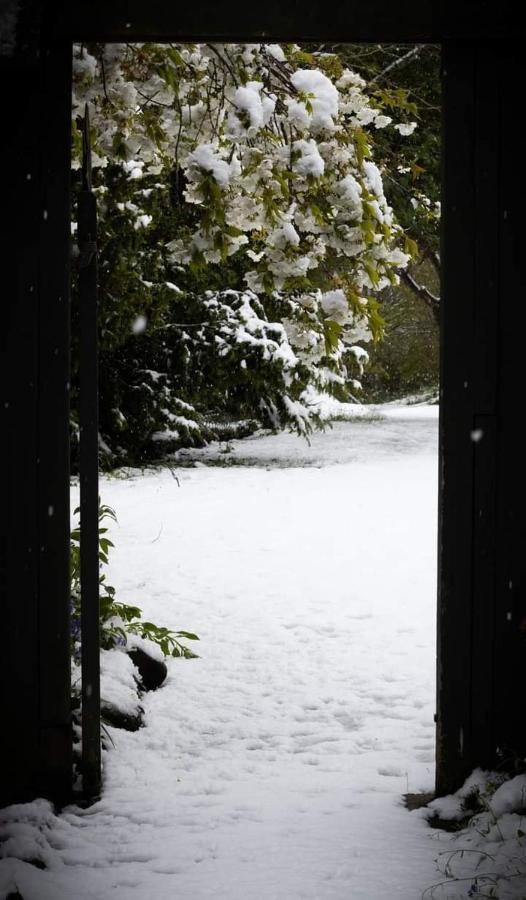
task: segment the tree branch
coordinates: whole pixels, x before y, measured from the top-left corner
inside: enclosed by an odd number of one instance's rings
[[[441,276],[441,261],[440,252],[429,244],[424,238],[419,238],[418,244],[422,257],[430,262],[439,280]]]
[[[421,52],[427,45],[423,44],[419,44],[403,55],[391,63],[383,70],[369,81],[369,86],[380,81],[389,73],[396,68],[405,64],[420,54]]]
[[[420,297],[433,312],[436,317],[440,306],[440,297],[432,293],[426,286],[419,283],[406,269],[400,271],[400,276],[405,283]]]

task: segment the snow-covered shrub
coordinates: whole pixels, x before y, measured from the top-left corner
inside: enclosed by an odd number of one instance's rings
[[[381,335],[382,325],[375,294],[398,281],[398,270],[407,264],[412,249],[385,198],[381,172],[372,159],[374,133],[391,125],[391,119],[366,96],[364,81],[332,54],[306,53],[295,45],[141,45],[80,46],[74,52],[74,119],[76,124],[89,102],[93,126],[95,179],[100,211],[101,427],[104,440],[119,460],[130,450],[135,461],[151,453],[164,433],[182,444],[207,440],[200,415],[223,408],[249,415],[275,427],[289,426],[303,432],[318,424],[315,412],[300,401],[302,391],[310,386],[337,394],[344,392],[350,375],[352,390],[365,356],[362,344]],[[256,352],[241,310],[249,304],[267,335],[281,327],[279,365],[275,354]],[[140,373],[149,370],[166,390],[159,403],[155,385]],[[202,373],[220,370],[222,389]],[[75,164],[80,158],[80,132],[74,127]],[[209,310],[215,293],[222,315]],[[192,325],[192,333],[181,332],[180,323]],[[181,401],[195,408],[182,412]]]

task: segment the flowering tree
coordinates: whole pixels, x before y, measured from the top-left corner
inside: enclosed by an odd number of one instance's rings
[[[394,129],[386,129],[376,139],[374,148],[376,161],[386,172],[386,194],[399,222],[418,246],[418,255],[410,266],[401,272],[402,282],[432,311],[438,323],[439,298],[438,283],[440,275],[441,99],[440,46],[427,44],[390,44],[373,46],[351,44],[333,47],[343,61],[350,60],[353,66],[367,81],[368,90],[374,101],[386,108],[403,108],[410,117],[418,119],[418,127],[409,141],[401,139]]]
[[[123,259],[102,259],[103,296],[112,295],[110,319],[103,320],[102,338],[122,347],[139,321],[148,326],[142,341],[155,348],[156,364],[145,383],[153,394],[157,383],[167,391],[161,404],[166,414],[153,416],[149,436],[170,435],[176,440],[196,432],[194,409],[170,408],[170,397],[194,408],[199,374],[233,360],[236,374],[229,377],[240,405],[274,428],[286,424],[307,432],[317,420],[312,391],[340,392],[359,371],[366,353],[361,343],[380,336],[382,325],[375,296],[387,286],[399,283],[398,271],[407,266],[412,249],[385,198],[381,172],[372,159],[372,136],[377,129],[395,128],[402,134],[413,131],[414,122],[395,122],[367,98],[364,81],[332,54],[306,53],[294,45],[165,45],[146,44],[75,48],[74,118],[81,117],[85,101],[90,104],[103,231],[115,242],[126,230],[132,239],[126,254],[127,278],[134,278],[133,303],[127,305],[129,322],[119,314],[113,271],[123,269]],[[79,131],[74,134],[78,164]],[[194,390],[184,389],[185,376]]]

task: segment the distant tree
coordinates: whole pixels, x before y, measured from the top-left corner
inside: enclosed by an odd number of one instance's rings
[[[322,49],[334,51],[367,81],[367,90],[375,103],[388,111],[391,103],[406,109],[408,116],[417,122],[417,127],[410,136],[399,135],[395,129],[386,129],[374,135],[373,151],[383,177],[386,196],[407,236],[415,241],[416,249],[407,268],[400,271],[401,284],[381,293],[381,311],[385,324],[384,339],[370,347],[370,362],[364,373],[362,397],[366,400],[382,400],[414,393],[437,390],[439,358],[440,276],[441,110],[441,54],[438,45],[381,44],[377,45],[352,44],[348,45],[331,45]]]

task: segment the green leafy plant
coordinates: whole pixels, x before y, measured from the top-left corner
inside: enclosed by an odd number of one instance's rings
[[[141,608],[117,601],[115,588],[107,583],[105,572],[101,569],[108,564],[109,551],[114,545],[108,536],[108,528],[103,524],[107,519],[117,521],[115,512],[111,507],[99,503],[99,554],[100,574],[99,578],[100,592],[100,640],[102,649],[110,649],[127,646],[129,634],[149,640],[158,645],[165,656],[189,659],[198,656],[179,640],[193,641],[200,640],[196,634],[186,631],[173,631],[167,628],[142,619]],[[78,662],[81,651],[80,539],[81,534],[80,523],[71,531],[70,548],[71,595],[71,633],[72,655]],[[76,516],[81,511],[78,507],[74,512]]]

